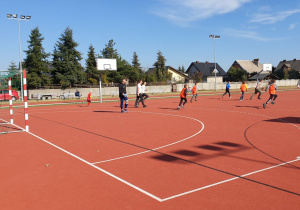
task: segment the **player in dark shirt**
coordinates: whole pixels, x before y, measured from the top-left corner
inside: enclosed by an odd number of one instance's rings
[[[126,90],[126,80],[124,79],[122,79],[122,83],[119,86],[119,95],[120,101],[121,113],[128,112],[127,108],[128,104],[128,98]],[[123,109],[123,104],[125,100],[125,109]]]

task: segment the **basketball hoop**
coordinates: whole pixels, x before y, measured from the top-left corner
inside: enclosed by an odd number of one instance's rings
[[[98,58],[97,61],[97,70],[101,71],[100,72],[99,77],[99,91],[100,99],[100,103],[102,103],[102,92],[101,83],[102,85],[101,79],[101,75],[102,71],[117,71],[117,59],[111,58],[112,59],[102,58]]]

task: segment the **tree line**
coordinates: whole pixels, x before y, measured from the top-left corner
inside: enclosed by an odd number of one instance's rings
[[[38,26],[31,31],[28,42],[28,49],[24,51],[27,54],[22,63],[27,72],[28,88],[37,88],[54,84],[58,84],[64,87],[71,87],[76,84],[98,84],[100,72],[97,70],[96,61],[97,58],[115,58],[117,61],[117,71],[103,71],[101,80],[104,83],[114,82],[119,83],[123,77],[133,83],[141,79],[148,82],[166,82],[171,80],[171,76],[166,70],[165,64],[166,60],[161,51],[158,51],[157,56],[157,60],[153,65],[155,70],[150,73],[144,71],[141,66],[137,53],[133,51],[132,62],[125,61],[115,47],[115,43],[113,39],[109,40],[103,49],[97,54],[93,45],[91,43],[88,50],[84,68],[81,64],[82,59],[82,53],[77,50],[78,44],[73,37],[73,31],[68,26],[58,39],[54,46],[53,53],[46,53],[43,44],[44,37],[40,32]],[[12,61],[8,69],[10,71],[17,70],[17,65]],[[180,70],[184,70],[183,65]]]

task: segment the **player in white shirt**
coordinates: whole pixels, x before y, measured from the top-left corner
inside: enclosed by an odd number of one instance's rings
[[[135,106],[137,109],[139,101],[141,101],[143,105],[143,107],[147,107],[146,106],[144,103],[143,97],[142,94],[142,90],[141,83],[142,85],[142,80],[139,80],[139,82],[137,86],[136,93],[137,97],[136,95],[136,99]]]
[[[149,96],[145,93],[146,89],[145,85],[146,87],[146,82],[144,82],[142,86],[141,84],[141,91],[143,99],[144,100],[146,100]],[[140,104],[141,100],[141,98],[139,101]]]

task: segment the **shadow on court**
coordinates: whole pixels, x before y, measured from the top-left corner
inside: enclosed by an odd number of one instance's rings
[[[120,113],[120,111],[94,111],[92,112],[103,113]]]
[[[169,110],[177,110],[177,108],[169,108],[165,107],[161,107],[158,109]]]
[[[235,107],[240,108],[249,108],[260,109],[263,107],[261,106],[244,106],[238,105]]]
[[[300,124],[300,117],[283,117],[285,118],[280,118],[272,119],[264,120],[267,122],[274,122],[283,123],[287,123]]]
[[[240,154],[235,156],[235,153],[241,153],[239,152],[255,149],[252,147],[224,141],[220,142],[216,142],[208,145],[204,145],[194,146],[198,149],[197,151],[184,149],[171,152],[167,154],[165,153],[152,156],[151,158],[156,160],[161,161],[179,164],[191,164],[195,163],[199,164],[203,161],[220,157],[226,157],[243,160],[251,162],[261,163],[270,165],[274,165],[274,162],[270,162],[262,160],[258,160],[244,157]],[[293,168],[292,166],[286,165],[281,167]]]

